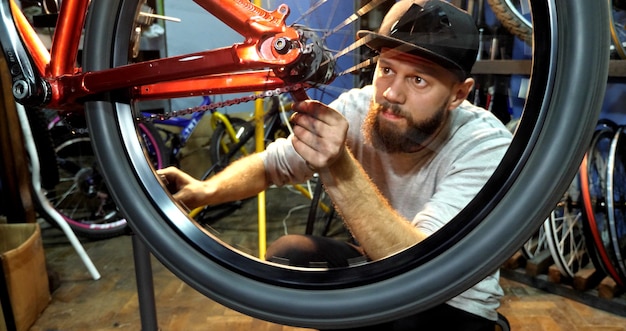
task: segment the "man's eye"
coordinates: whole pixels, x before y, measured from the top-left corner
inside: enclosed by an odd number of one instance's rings
[[[413,78],[414,83],[418,85],[422,83],[423,83],[423,79],[420,77],[417,76]]]

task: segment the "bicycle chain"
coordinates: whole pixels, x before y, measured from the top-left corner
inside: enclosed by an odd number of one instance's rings
[[[152,122],[156,120],[161,121],[176,117],[187,115],[198,112],[212,111],[215,109],[234,105],[266,98],[277,96],[282,94],[296,91],[311,87],[311,85],[306,83],[299,83],[296,84],[274,89],[275,90],[267,90],[259,93],[251,94],[247,96],[218,102],[211,102],[210,104],[172,111],[162,114],[151,114],[148,116],[142,116],[136,119],[141,122]]]

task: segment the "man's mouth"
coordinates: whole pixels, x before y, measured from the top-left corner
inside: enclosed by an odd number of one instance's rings
[[[404,119],[404,116],[403,116],[399,113],[389,108],[382,108],[380,112],[381,116],[387,119],[392,120],[397,120]]]

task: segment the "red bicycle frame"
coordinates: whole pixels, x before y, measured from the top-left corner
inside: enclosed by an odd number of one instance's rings
[[[133,99],[141,100],[251,91],[274,89],[288,85],[278,74],[288,74],[288,68],[300,58],[303,51],[298,30],[285,25],[285,21],[290,9],[284,4],[271,12],[255,6],[247,0],[235,0],[227,2],[216,0],[193,0],[200,6],[244,37],[244,42],[227,47],[143,62],[92,72],[84,72],[75,64],[78,53],[81,33],[84,24],[89,2],[84,0],[64,0],[60,12],[49,52],[14,1],[10,0],[15,24],[38,73],[50,86],[51,96],[45,107],[62,111],[83,108],[78,100],[87,96],[118,89],[129,89]]]

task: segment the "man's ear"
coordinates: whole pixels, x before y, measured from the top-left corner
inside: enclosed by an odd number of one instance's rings
[[[469,94],[473,88],[475,82],[473,78],[470,77],[465,79],[465,81],[457,83],[453,88],[453,92],[451,96],[450,109],[456,108],[465,100],[466,100]]]

